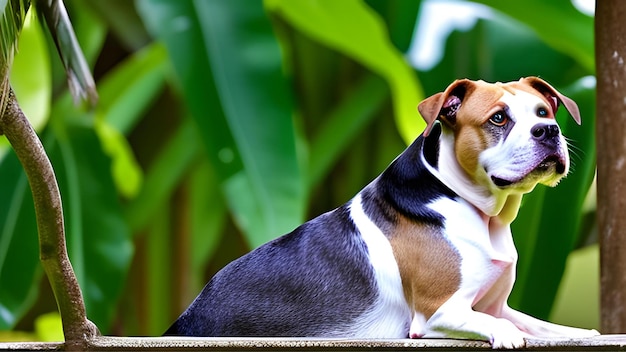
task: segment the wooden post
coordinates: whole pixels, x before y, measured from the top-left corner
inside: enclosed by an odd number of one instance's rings
[[[626,333],[626,0],[598,0],[596,4],[595,26],[597,92],[597,148],[598,152],[597,165],[597,213],[601,250],[601,333]]]

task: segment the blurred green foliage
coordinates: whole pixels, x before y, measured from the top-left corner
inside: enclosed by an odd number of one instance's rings
[[[576,11],[568,0],[478,1],[492,10],[467,31],[454,31],[441,43],[444,57],[432,68],[418,70],[408,65],[409,50],[428,50],[413,41],[416,26],[434,19],[421,16],[424,4],[416,0],[275,0],[257,1],[123,0],[93,1],[65,0],[79,40],[94,70],[100,100],[93,112],[72,106],[62,71],[49,40],[36,25],[25,29],[20,45],[31,46],[16,57],[12,79],[22,106],[34,119],[56,171],[63,197],[69,254],[85,296],[88,317],[106,334],[159,335],[177,317],[216,270],[243,253],[294,228],[305,220],[344,203],[380,173],[425,126],[415,108],[422,98],[442,90],[455,78],[506,81],[539,74],[579,103],[584,123],[580,128],[563,111],[558,118],[571,143],[574,171],[555,189],[540,187],[526,197],[513,230],[520,254],[518,281],[509,304],[544,319],[550,314],[569,253],[587,240],[590,226],[582,208],[595,171],[594,120],[593,47],[593,18]],[[0,330],[32,330],[35,317],[56,308],[38,263],[37,237],[30,193],[19,163],[6,145],[0,168]],[[40,79],[29,79],[35,68]]]

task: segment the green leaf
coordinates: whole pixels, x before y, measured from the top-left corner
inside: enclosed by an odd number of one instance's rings
[[[142,230],[145,236],[146,254],[144,260],[144,265],[150,268],[147,272],[141,283],[133,283],[133,287],[137,288],[144,285],[149,293],[145,299],[141,304],[145,306],[148,311],[148,316],[147,329],[150,334],[161,334],[171,322],[170,312],[164,308],[171,304],[172,300],[170,287],[178,281],[181,277],[175,277],[174,269],[177,265],[172,258],[173,246],[171,242],[170,230],[173,226],[172,211],[170,203],[164,202],[152,222],[147,225],[147,228]],[[177,241],[182,241],[178,237]]]
[[[47,122],[50,111],[50,104],[52,92],[51,85],[52,80],[48,54],[44,34],[41,27],[34,17],[33,11],[29,11],[20,36],[19,46],[19,50],[16,54],[11,70],[11,85],[19,101],[20,106],[35,130],[40,131]]]
[[[111,171],[116,187],[120,194],[127,198],[132,198],[136,196],[140,190],[143,178],[143,174],[141,169],[134,157],[131,147],[123,135],[116,129],[103,120],[97,120],[95,126],[95,131],[101,143],[103,151],[110,157],[112,162]]]
[[[42,272],[39,263],[39,255],[37,228],[32,197],[23,168],[12,150],[2,161],[0,165],[0,198],[2,202],[0,210],[0,330],[6,330],[11,329],[34,302],[37,295],[38,285]]]
[[[138,50],[149,42],[149,38],[148,34],[135,10],[135,5],[133,1],[123,0],[109,0],[107,1],[93,1],[81,2],[86,6],[91,8],[95,14],[105,22],[108,26],[109,33],[115,37],[126,49]]]
[[[389,29],[389,35],[391,40],[399,50],[406,53],[410,47],[415,29],[416,20],[417,20],[422,1],[420,0],[366,0],[366,3],[378,12],[386,22]]]
[[[189,186],[193,191],[189,196],[192,241],[191,256],[191,277],[193,284],[191,292],[199,292],[206,283],[205,271],[207,263],[213,256],[219,245],[227,218],[227,207],[219,188],[215,173],[208,162],[203,162],[192,172]]]
[[[183,123],[174,134],[170,140],[166,142],[161,152],[155,157],[155,161],[146,172],[145,180],[138,196],[129,203],[125,212],[127,221],[134,233],[141,230],[147,226],[150,220],[171,195],[194,159],[199,154],[200,142],[192,120],[185,119]]]
[[[538,0],[516,1],[484,0],[474,0],[472,1],[487,5],[519,21],[528,26],[546,43],[555,49],[574,58],[590,72],[595,72],[593,25],[593,18],[578,11],[572,4],[571,0],[556,0],[548,1]]]
[[[248,184],[229,200],[232,205],[251,194],[257,205],[259,219],[246,228],[249,240],[255,247],[296,227],[301,222],[304,215],[304,181],[299,169],[295,147],[294,127],[291,116],[293,110],[290,91],[282,74],[280,50],[260,1],[253,3],[242,0],[225,2],[195,2],[199,17],[204,40],[214,72],[217,89],[229,126],[241,155]],[[247,212],[241,215],[253,218]]]
[[[344,150],[356,137],[361,130],[370,122],[387,99],[389,92],[384,82],[377,77],[371,76],[363,80],[330,114],[311,141],[310,150],[308,181],[310,187],[317,185],[327,173],[341,155]]]
[[[61,317],[58,312],[51,312],[40,316],[35,319],[35,332],[39,341],[46,342],[64,342],[64,336]]]
[[[167,69],[167,53],[164,47],[158,43],[153,43],[137,52],[110,71],[98,82],[99,102],[96,108],[96,119],[104,119],[112,127],[124,134],[128,133],[144,115],[145,112],[156,99],[164,87]]]
[[[106,75],[99,83],[100,100],[95,112],[95,130],[102,143],[103,149],[112,160],[112,173],[116,185],[121,194],[128,198],[136,196],[141,186],[143,175],[131,149],[122,133],[128,133],[144,115],[144,113],[155,100],[164,87],[167,60],[165,48],[158,44],[151,44],[117,66]]]
[[[281,69],[280,50],[260,1],[203,1],[187,2],[159,0],[143,0],[138,2],[141,15],[147,23],[149,30],[165,42],[185,96],[205,142],[217,173],[224,186],[229,203],[250,244],[257,246],[292,229],[302,221],[304,210],[304,181],[299,169],[295,145],[291,95]]]
[[[578,249],[571,253],[567,260],[566,268],[554,306],[550,315],[550,321],[555,323],[591,329],[601,330],[600,309],[600,254],[599,245],[597,243],[586,247]]]
[[[100,143],[93,130],[88,127],[69,124],[65,125],[55,124],[54,133],[54,143],[46,145],[51,161],[54,166],[63,200],[68,252],[83,292],[88,317],[106,334],[113,319],[117,302],[123,287],[133,251],[130,233],[122,215],[121,207],[111,175],[111,160],[102,152]]]
[[[416,106],[425,96],[413,70],[408,64],[399,50],[390,42],[387,31],[380,17],[370,8],[360,1],[350,0],[320,2],[313,0],[292,1],[288,0],[266,0],[265,4],[269,10],[281,17],[298,30],[327,46],[344,54],[384,78],[390,87],[396,122],[400,133],[406,143],[410,143],[423,131],[425,124],[417,112]],[[345,20],[348,13],[350,20]]]
[[[156,0],[136,0],[138,11],[150,33],[164,43],[185,102],[201,132],[200,135],[208,151],[208,156],[215,166],[221,182],[241,170],[243,166],[239,153],[221,106],[214,82],[207,50],[204,45],[204,41],[200,28],[199,19],[192,1]]]

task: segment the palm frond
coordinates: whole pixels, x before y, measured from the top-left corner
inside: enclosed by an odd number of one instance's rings
[[[26,12],[30,4],[29,0],[0,0],[0,30],[0,114],[4,113],[9,90],[9,74],[14,55],[17,50],[17,44],[20,32],[24,22]]]
[[[2,11],[0,14],[0,46],[1,64],[4,66],[11,63],[14,54],[17,48],[17,41],[24,22],[26,12],[31,1],[17,0],[0,0],[0,8]]]
[[[82,99],[87,100],[92,106],[96,103],[98,98],[93,77],[92,76],[88,65],[77,40],[66,9],[62,0],[38,0],[35,6],[40,17],[44,19],[55,43],[68,78],[68,84],[75,101]]]

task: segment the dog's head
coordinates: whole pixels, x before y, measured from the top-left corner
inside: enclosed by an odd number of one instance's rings
[[[580,124],[580,114],[575,102],[561,94],[542,79],[535,77],[527,77],[515,82],[490,84],[482,81],[458,80],[452,83],[444,92],[433,95],[419,104],[418,109],[428,124],[423,135],[427,136],[436,120],[441,121],[444,134],[453,145],[453,152],[459,165],[472,181],[481,184],[493,193],[502,190],[524,192],[530,191],[538,183],[554,186],[569,171],[569,158],[566,142],[555,119],[556,112],[560,104],[564,105],[576,122]]]

